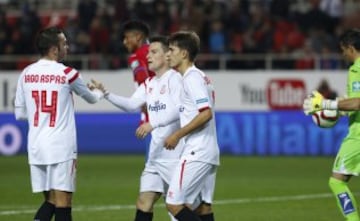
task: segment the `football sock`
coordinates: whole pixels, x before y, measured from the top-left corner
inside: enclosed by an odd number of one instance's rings
[[[153,217],[153,213],[151,212],[144,212],[138,209],[137,208],[136,213],[135,220],[133,221],[152,221]]]
[[[185,207],[183,209],[178,212],[175,216],[175,218],[179,221],[201,221],[201,220],[193,211],[192,212],[189,208]]]
[[[40,207],[35,215],[34,220],[35,221],[49,221],[51,220],[53,215],[54,215],[55,209],[55,205],[50,203],[46,201],[40,206]]]
[[[72,221],[71,207],[66,207],[68,208],[55,208],[55,221]]]
[[[213,213],[209,213],[211,214],[201,215],[199,216],[201,220],[202,221],[214,221],[214,217]]]
[[[335,196],[337,203],[338,206],[340,210],[346,219],[348,221],[360,221],[358,213],[357,204],[355,199],[346,182],[331,177],[329,180],[329,184],[330,188]]]

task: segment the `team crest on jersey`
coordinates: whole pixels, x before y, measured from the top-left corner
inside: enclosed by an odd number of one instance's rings
[[[154,88],[149,87],[148,90],[148,94],[151,94],[153,89]]]
[[[133,60],[135,61],[131,62],[130,67],[131,65],[131,69],[133,69],[133,70],[137,68],[139,65],[139,61],[137,60]]]
[[[354,81],[356,82],[352,82],[352,91],[355,92],[360,92],[360,81]]]
[[[164,85],[161,87],[160,94],[162,94],[166,93],[166,85]]]

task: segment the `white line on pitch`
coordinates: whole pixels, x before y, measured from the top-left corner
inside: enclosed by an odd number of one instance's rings
[[[295,201],[312,199],[329,198],[334,196],[329,193],[322,193],[320,194],[297,195],[291,196],[279,196],[269,197],[247,198],[234,199],[224,200],[218,200],[214,201],[215,206],[216,205],[238,204],[247,203],[251,203],[272,202],[291,201]],[[116,210],[135,209],[135,205],[110,205],[106,206],[75,206],[72,211],[97,211]],[[32,209],[23,209],[21,210],[12,210],[0,211],[0,216],[8,215],[27,214],[36,212]],[[159,204],[155,207],[164,207],[164,204]]]

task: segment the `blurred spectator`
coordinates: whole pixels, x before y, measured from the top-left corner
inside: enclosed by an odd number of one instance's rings
[[[79,0],[79,4],[77,8],[77,10],[79,21],[79,28],[84,31],[88,31],[91,23],[96,14],[97,10],[97,2],[94,0]]]
[[[39,29],[40,31],[41,25],[40,20],[35,9],[30,6],[29,4],[25,4],[23,7],[22,11],[22,15],[19,19],[17,25],[17,27],[19,31],[19,37],[17,40],[17,46],[18,44],[17,51],[14,53],[21,54],[28,54],[35,53],[34,40]]]
[[[6,50],[11,43],[11,39],[12,29],[8,24],[6,19],[6,15],[4,11],[0,10],[0,54],[2,54],[6,53]]]
[[[172,24],[172,19],[170,14],[169,3],[165,0],[157,0],[155,1],[154,1],[152,6],[154,11],[152,16],[153,20],[151,25],[152,29],[153,32],[157,34],[164,35],[168,34]]]
[[[223,23],[219,20],[213,20],[211,24],[211,30],[209,36],[209,52],[212,53],[218,54],[219,53],[223,53],[225,52],[226,44],[226,38],[225,33],[223,27]]]
[[[126,19],[135,18],[143,20],[150,24],[154,34],[161,34],[166,35],[181,29],[187,30],[191,29],[198,33],[202,40],[201,52],[205,53],[245,55],[255,53],[272,53],[281,57],[274,63],[274,67],[285,68],[298,68],[305,69],[315,67],[310,58],[296,61],[290,61],[292,55],[299,57],[308,55],[310,47],[312,56],[339,52],[335,39],[345,30],[350,27],[360,27],[360,0],[264,0],[145,0],[127,1],[107,0],[103,1],[89,0],[79,0],[75,3],[69,4],[70,0],[63,1],[58,0],[56,4],[41,1],[15,0],[6,5],[13,8],[19,12],[10,15],[0,11],[0,53],[5,54],[34,54],[33,41],[35,35],[42,27],[52,25],[60,26],[67,32],[72,54],[99,54],[106,59],[110,56],[107,64],[99,62],[93,67],[102,67],[119,68],[124,66],[124,59],[121,55],[124,51],[119,32],[119,28]],[[231,63],[233,67],[248,68],[258,68],[264,65],[254,61],[238,61],[234,59]],[[324,58],[321,62],[321,68],[337,69],[337,64],[333,61]],[[59,6],[61,2],[65,5],[66,11],[47,8],[43,10],[43,5]],[[309,47],[304,46],[305,40],[311,43]]]
[[[301,70],[305,70],[314,69],[315,65],[315,61],[314,60],[316,55],[311,45],[311,41],[307,40],[302,48],[295,52],[295,56],[299,57],[300,58],[295,61],[295,69]]]
[[[320,68],[323,70],[335,70],[340,68],[341,64],[341,63],[338,59],[334,59],[333,55],[335,54],[331,51],[330,46],[324,45],[321,51],[320,57],[321,55],[320,64]]]

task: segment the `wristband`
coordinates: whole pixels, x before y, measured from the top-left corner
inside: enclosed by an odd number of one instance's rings
[[[322,109],[329,110],[337,110],[338,108],[338,101],[336,100],[323,100],[322,103]]]

